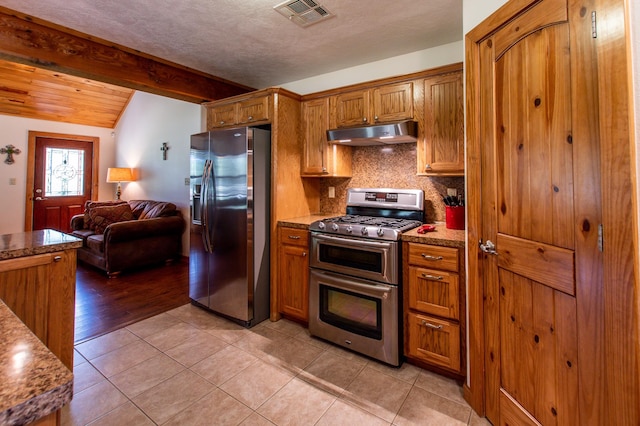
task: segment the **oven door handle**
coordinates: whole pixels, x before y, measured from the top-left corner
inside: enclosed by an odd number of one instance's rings
[[[371,241],[359,239],[347,238],[321,234],[317,233],[313,233],[311,237],[317,241],[324,241],[329,242],[345,247],[351,248],[355,247],[360,249],[364,247],[365,248],[387,249],[392,246],[390,241]]]
[[[357,278],[345,278],[344,276],[329,272],[313,269],[311,271],[312,278],[319,282],[334,288],[340,288],[352,291],[359,294],[386,299],[390,296],[393,289],[397,288],[396,286],[383,283],[363,283],[355,281]],[[322,278],[326,276],[326,280]]]

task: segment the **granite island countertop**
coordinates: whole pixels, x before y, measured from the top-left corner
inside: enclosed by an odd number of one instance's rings
[[[465,248],[465,230],[459,230],[447,229],[444,222],[435,223],[436,227],[435,231],[422,234],[417,234],[417,228],[403,233],[401,237],[401,241],[405,241],[412,242],[452,247]],[[325,214],[317,214],[281,220],[278,222],[278,226],[302,229],[308,229],[310,224],[315,221],[335,216],[340,216],[340,213],[331,214],[331,213]]]
[[[3,338],[0,342],[0,384],[0,425],[21,425],[31,423],[56,411],[71,401],[73,394],[73,374],[27,327],[4,303],[0,300],[0,328],[3,334]]]
[[[69,249],[78,248],[82,248],[82,240],[76,237],[57,231],[49,229],[34,231],[0,235],[0,260],[4,260],[33,255],[49,253]]]

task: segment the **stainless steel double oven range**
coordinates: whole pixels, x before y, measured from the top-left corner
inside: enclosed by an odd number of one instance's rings
[[[346,215],[324,219],[311,224],[310,252],[309,329],[311,334],[392,365],[397,366],[401,365],[401,248],[400,239],[401,233],[421,225],[424,218],[424,194],[422,190],[379,188],[348,189]]]

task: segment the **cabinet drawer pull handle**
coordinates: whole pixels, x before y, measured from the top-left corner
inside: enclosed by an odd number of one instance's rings
[[[302,254],[302,257],[306,257],[307,255],[306,251],[305,253],[304,251]]]
[[[60,256],[54,256],[53,260],[54,262],[58,262],[62,260],[62,257]]]
[[[224,125],[225,123],[225,121],[220,121],[219,123],[220,125]]]
[[[253,116],[248,116],[248,120],[251,121],[253,120]]]
[[[294,235],[293,235],[288,235],[288,237],[289,239],[298,240],[302,237]]]
[[[443,280],[444,277],[442,276],[438,276],[422,273],[424,274],[421,274],[422,277],[428,280],[436,281]]]
[[[421,321],[421,322],[423,326],[425,326],[434,329],[442,329],[443,327],[443,325],[438,325],[432,324],[424,320]]]
[[[435,256],[424,254],[426,253],[421,253],[421,255],[424,259],[428,260],[437,261],[443,260],[443,256]]]

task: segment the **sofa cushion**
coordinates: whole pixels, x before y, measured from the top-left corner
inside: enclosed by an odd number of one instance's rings
[[[104,251],[104,235],[102,234],[93,234],[86,239],[86,246],[91,250],[99,253],[103,253]]]
[[[92,223],[92,228],[96,234],[103,234],[107,226],[113,223],[134,220],[133,213],[128,203],[108,206],[94,207],[89,210],[89,216]]]
[[[135,217],[140,220],[168,216],[173,216],[177,213],[175,204],[169,202],[165,202],[148,200],[133,200],[128,203],[130,204]]]
[[[77,229],[79,230],[75,230],[71,233],[72,235],[82,239],[82,240],[86,242],[87,238],[92,235],[94,235],[93,231],[89,229]]]
[[[93,224],[89,214],[89,212],[91,209],[96,207],[111,206],[123,204],[127,204],[127,202],[123,200],[111,201],[94,201],[90,200],[85,203],[83,227],[88,230],[93,230]]]

